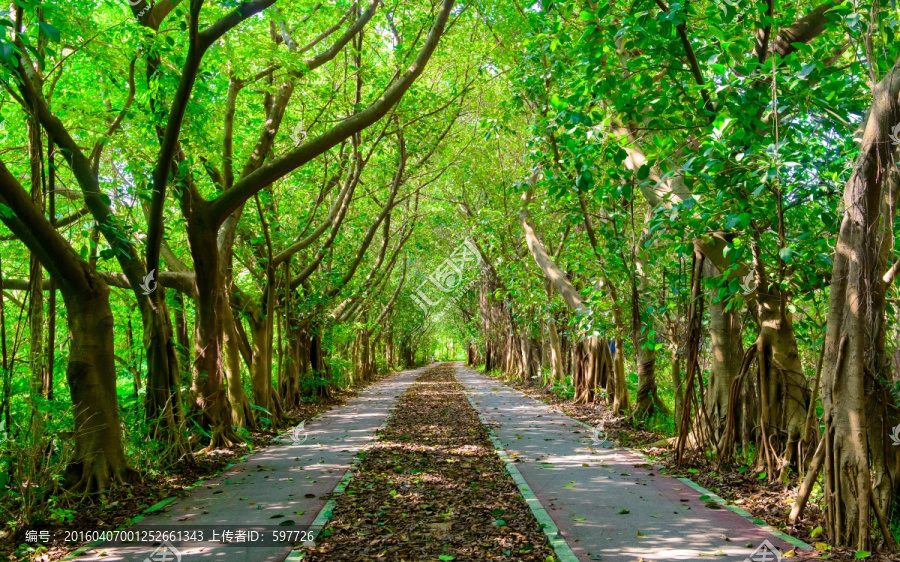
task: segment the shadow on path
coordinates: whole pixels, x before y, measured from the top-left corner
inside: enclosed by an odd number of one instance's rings
[[[609,442],[594,444],[592,433],[567,416],[538,401],[458,363],[457,380],[466,387],[477,408],[491,427],[529,486],[551,517],[579,560],[628,561],[711,560],[745,561],[764,540],[785,552],[795,548],[739,515],[725,509],[710,509],[700,494],[675,478],[660,473],[644,459],[628,449],[615,447]]]
[[[303,432],[298,435],[302,442],[295,445],[289,431],[276,442],[214,478],[210,479],[185,496],[127,529],[137,531],[161,525],[171,526],[218,525],[271,528],[287,520],[294,521],[294,529],[307,529],[325,503],[323,496],[331,493],[349,467],[355,455],[373,440],[397,399],[423,370],[419,369],[395,374],[365,389],[341,407],[330,410],[306,423]],[[232,562],[281,562],[291,553],[291,545],[256,547],[231,546],[204,542],[175,545],[183,561],[216,560]],[[145,562],[154,552],[155,546],[105,546],[101,545],[76,558],[85,562]],[[159,560],[175,562],[177,558],[165,552]],[[210,540],[207,532],[203,540]]]

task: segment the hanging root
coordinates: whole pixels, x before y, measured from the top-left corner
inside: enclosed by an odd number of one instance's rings
[[[824,436],[820,441],[814,454],[808,471],[802,483],[790,515],[790,520],[791,524],[795,524],[803,515],[804,511],[818,474],[822,467],[825,457],[826,445]]]

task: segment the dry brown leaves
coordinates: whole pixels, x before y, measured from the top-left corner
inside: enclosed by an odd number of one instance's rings
[[[332,520],[314,549],[306,548],[308,560],[334,560],[507,560],[543,561],[553,554],[542,531],[496,453],[485,429],[467,400],[460,385],[454,381],[452,366],[442,365],[426,371],[402,396],[378,442],[368,448],[345,494],[337,498]]]

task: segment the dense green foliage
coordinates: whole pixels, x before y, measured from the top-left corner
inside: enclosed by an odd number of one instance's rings
[[[797,486],[822,438],[844,443],[842,429],[867,397],[879,403],[855,434],[866,454],[840,463],[865,476],[890,524],[897,526],[895,453],[882,430],[896,425],[900,366],[897,282],[887,273],[900,254],[896,168],[900,107],[894,82],[900,12],[886,3],[812,2],[556,2],[390,3],[235,1],[46,2],[17,0],[0,17],[0,121],[0,263],[3,385],[0,436],[0,508],[9,527],[66,516],[56,499],[66,490],[92,492],[129,481],[131,466],[153,475],[175,470],[194,456],[247,439],[252,430],[281,428],[293,407],[397,368],[436,359],[467,359],[590,405],[603,404],[641,424],[678,436],[679,455],[690,448],[717,462],[737,454],[752,459],[758,472]],[[884,538],[866,500],[857,513],[839,497],[828,507],[820,487],[815,498],[829,511],[829,541],[865,549]],[[84,443],[78,383],[92,379],[115,384],[115,395],[97,411],[117,410],[119,425],[102,445]],[[829,313],[856,306],[840,258],[867,252],[862,269],[865,328],[839,327],[826,338]],[[109,302],[113,341],[72,330],[90,319],[79,302],[100,317]],[[879,210],[860,238],[847,233],[862,196],[873,197]],[[845,344],[867,369],[857,379],[844,365]],[[86,446],[100,447],[108,467],[88,467]],[[843,527],[837,514],[871,523],[870,532]],[[863,389],[851,401],[835,398],[858,382]]]

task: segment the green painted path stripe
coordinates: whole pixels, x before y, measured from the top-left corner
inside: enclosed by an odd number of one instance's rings
[[[729,504],[722,498],[689,479],[681,476],[677,479],[702,494],[708,495],[710,499],[729,510],[746,518],[751,522],[772,534],[776,537],[802,549],[812,549],[812,547],[799,539],[789,535],[770,526],[762,520],[755,517],[748,512],[733,504]]]
[[[534,516],[538,522],[560,562],[578,562],[578,559],[568,544],[559,532],[558,528],[555,523],[534,493],[529,488],[524,478],[506,453],[502,444],[477,407],[470,394],[466,391],[465,395],[478,416],[482,424],[487,430],[493,445],[498,455],[504,463],[508,472],[516,484]]]

